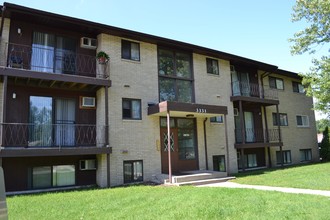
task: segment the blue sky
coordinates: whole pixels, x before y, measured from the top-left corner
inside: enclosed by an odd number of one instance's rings
[[[41,0],[8,0],[7,2],[78,18],[154,35],[202,46],[275,65],[282,69],[295,72],[307,72],[311,64],[312,55],[307,54],[296,56],[290,55],[290,44],[288,40],[296,32],[302,29],[307,25],[303,22],[291,23],[291,15],[293,11],[294,0],[181,0],[95,0],[53,0],[49,1]],[[313,55],[318,57],[322,54],[322,48],[317,55]],[[1,5],[5,1],[0,1]]]

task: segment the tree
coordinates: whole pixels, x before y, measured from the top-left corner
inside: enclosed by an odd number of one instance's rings
[[[320,145],[320,156],[322,159],[322,161],[329,161],[330,159],[330,147],[329,132],[328,127],[326,127],[323,133],[323,138]]]
[[[317,120],[316,123],[317,131],[318,133],[322,133],[325,129],[326,127],[330,127],[330,121],[327,119],[319,119],[321,120]]]
[[[292,20],[295,22],[305,20],[308,25],[305,29],[294,34],[294,38],[289,40],[294,43],[291,49],[291,53],[294,55],[302,54],[307,52],[310,54],[314,54],[318,48],[325,46],[330,42],[330,4],[329,0],[297,0],[293,9]],[[313,65],[308,73],[304,73],[302,82],[305,87],[307,95],[315,97],[317,101],[314,108],[321,111],[330,117],[330,56],[327,54],[318,59],[313,59],[312,61]]]

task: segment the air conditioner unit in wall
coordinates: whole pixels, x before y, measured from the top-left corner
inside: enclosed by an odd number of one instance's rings
[[[88,159],[86,160],[80,160],[79,163],[79,169],[82,170],[95,170],[96,168],[96,160],[94,159]]]
[[[95,97],[81,97],[81,102],[80,100],[81,104],[80,102],[81,107],[88,108],[94,108],[96,106],[95,101]]]
[[[96,49],[97,47],[97,40],[92,38],[84,37],[82,37],[80,41],[80,45],[82,48],[91,49]]]

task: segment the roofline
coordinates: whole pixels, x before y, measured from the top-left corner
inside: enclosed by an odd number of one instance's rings
[[[166,38],[157,36],[135,31],[130,30],[108,25],[94,22],[86,20],[53,13],[35,9],[15,4],[4,2],[3,6],[5,6],[7,11],[14,11],[29,14],[51,17],[55,19],[60,20],[66,22],[88,27],[95,29],[101,33],[104,33],[134,39],[141,41],[152,43],[159,45],[170,46],[175,46],[195,53],[199,53],[208,56],[216,58],[224,59],[228,60],[232,62],[241,63],[258,67],[259,69],[267,71],[274,71],[279,70],[277,66],[255,60],[232,54],[208,48],[188,43]]]
[[[301,80],[303,77],[297,73],[285,70],[279,69],[277,69],[274,73],[285,76],[292,78],[295,78]]]

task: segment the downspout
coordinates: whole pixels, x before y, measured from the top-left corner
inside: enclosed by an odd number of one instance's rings
[[[6,6],[3,6],[2,8],[1,19],[0,34],[0,39],[1,39],[3,31],[4,22],[5,18],[5,12]]]
[[[206,129],[206,124],[207,118],[205,118],[203,122],[204,128],[204,141],[205,153],[206,169],[207,171],[208,169],[208,157],[207,148],[207,144]]]
[[[108,86],[105,86],[105,147],[109,147],[109,118],[108,95]],[[107,187],[110,187],[110,155],[108,152],[106,156],[107,164]]]
[[[227,116],[225,113],[224,117],[225,129],[225,140],[226,156],[226,166],[227,176],[228,174],[230,169],[229,164],[229,155],[228,140],[228,135],[227,120]]]

